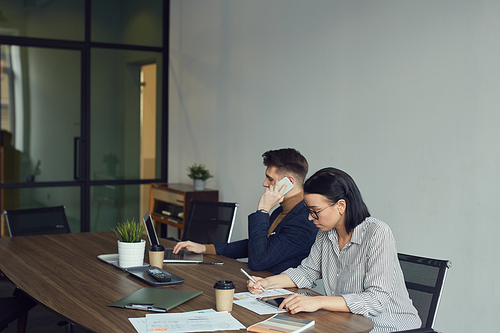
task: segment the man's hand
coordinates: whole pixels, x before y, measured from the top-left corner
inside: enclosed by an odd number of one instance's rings
[[[283,194],[285,190],[287,185],[284,185],[280,190],[278,182],[276,185],[271,185],[265,189],[265,190],[259,201],[257,210],[263,209],[269,212],[273,207],[280,203],[284,200]]]
[[[183,248],[186,248],[186,250],[196,253],[205,253],[206,249],[205,245],[200,244],[190,241],[185,241],[181,242],[178,242],[173,249],[173,253],[176,254]]]

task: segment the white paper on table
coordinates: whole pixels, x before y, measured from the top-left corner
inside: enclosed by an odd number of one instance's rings
[[[222,312],[200,313],[170,313],[148,314],[146,316],[146,325],[148,333],[162,330],[170,332],[202,332],[224,330],[236,330],[245,329],[245,327],[228,312]]]
[[[138,333],[147,333],[146,318],[147,317],[141,317],[137,318],[129,318],[129,320],[134,327]],[[207,310],[201,310],[193,311],[190,313],[198,313],[217,312],[213,309],[205,309]]]
[[[259,298],[294,294],[292,292],[285,289],[269,289],[262,293],[258,294],[251,294],[250,292],[246,292],[238,293],[234,294],[233,303],[248,309],[260,315],[279,313],[287,312],[285,309],[279,310],[274,306],[259,300]]]
[[[147,333],[147,331],[145,317],[142,317],[138,318],[128,318],[131,323],[134,327],[138,333]]]
[[[285,289],[277,288],[279,289],[269,289],[259,294],[253,294],[249,292],[242,292],[234,294],[233,299],[235,301],[243,300],[251,298],[256,299],[266,297],[277,296],[286,295],[290,295],[294,293],[290,291]]]

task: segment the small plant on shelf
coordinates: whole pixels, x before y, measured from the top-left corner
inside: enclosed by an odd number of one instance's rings
[[[196,163],[186,169],[189,171],[188,176],[192,179],[200,179],[204,181],[205,181],[210,178],[213,177],[208,170],[205,165],[201,164],[196,164]]]
[[[121,222],[117,223],[116,227],[112,229],[118,237],[119,241],[129,243],[136,243],[141,242],[144,229],[144,225],[139,222],[135,222],[135,220],[129,221],[128,218],[125,222]]]

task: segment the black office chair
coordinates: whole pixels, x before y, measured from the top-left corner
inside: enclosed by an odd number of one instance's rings
[[[71,233],[70,228],[66,216],[64,206],[57,206],[55,207],[47,207],[30,209],[6,210],[3,212],[6,219],[10,235],[13,236],[20,236],[35,235],[48,234]]]
[[[398,253],[398,257],[405,279],[407,289],[415,307],[422,321],[422,328],[420,329],[405,331],[401,332],[433,332],[433,330],[429,331],[433,327],[444,283],[447,271],[451,266],[451,262],[447,260],[439,260]]]
[[[210,201],[192,200],[188,221],[185,222],[184,231],[182,237],[182,241],[189,240],[199,243],[205,244],[220,243],[228,242],[231,236],[238,205],[237,203],[217,202]]]
[[[12,297],[0,297],[0,331],[3,331],[11,323],[17,319],[17,333],[23,333],[26,331],[28,311],[36,305],[36,303],[16,288]]]
[[[67,219],[64,206],[56,206],[54,207],[48,207],[27,209],[11,210],[5,210],[3,213],[5,217],[11,237],[21,236],[70,233],[71,231]],[[68,325],[68,331],[73,332],[74,325],[66,321],[62,321],[57,324],[60,326]]]

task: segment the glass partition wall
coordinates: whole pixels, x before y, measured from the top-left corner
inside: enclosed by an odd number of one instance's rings
[[[148,207],[149,183],[167,180],[167,81],[169,2],[161,0],[55,0],[48,2],[4,0],[0,6],[1,85],[0,93],[1,107],[0,210],[65,205],[72,232],[108,230],[118,222],[127,219],[141,219]],[[2,236],[8,235],[2,214]]]

